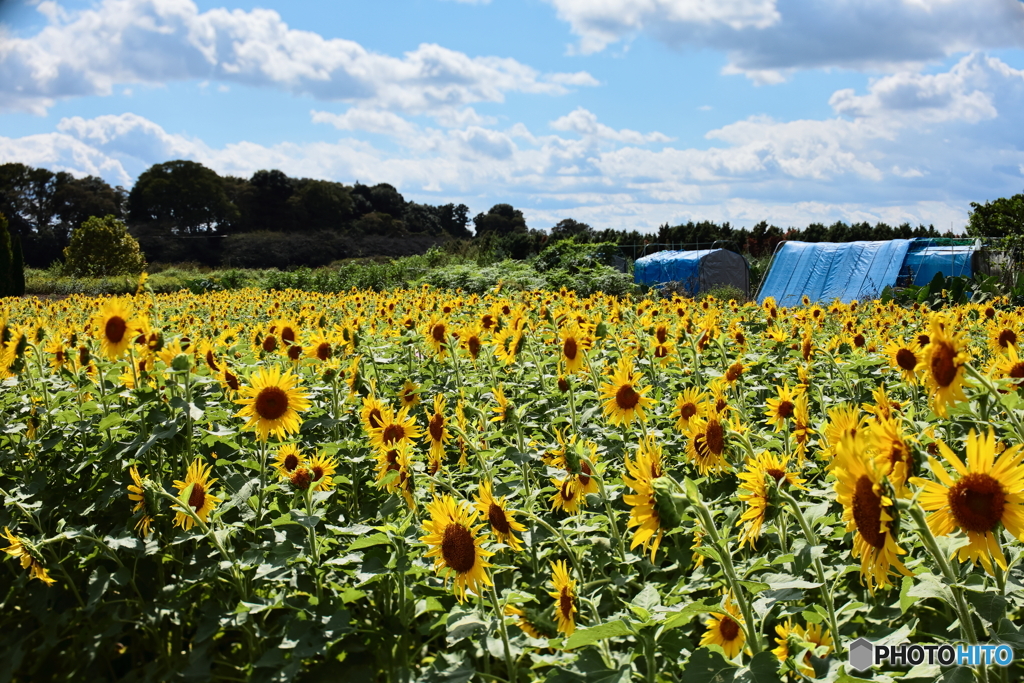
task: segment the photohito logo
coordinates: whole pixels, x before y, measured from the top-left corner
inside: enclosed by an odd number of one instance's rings
[[[864,638],[859,638],[850,644],[848,649],[850,666],[858,671],[862,671],[874,666],[888,665],[893,666],[914,666],[924,663],[945,666],[970,666],[989,665],[1008,666],[1014,659],[1013,649],[1007,644],[992,645],[942,644],[920,644],[876,645]]]

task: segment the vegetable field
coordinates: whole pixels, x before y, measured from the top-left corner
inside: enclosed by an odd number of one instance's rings
[[[153,295],[141,282],[137,295],[118,298],[10,299],[0,302],[0,558],[0,681],[90,680],[626,682],[937,681],[1009,683],[1024,678],[1024,665],[909,662],[856,670],[847,651],[857,638],[892,647],[905,643],[1007,645],[1024,657],[1024,484],[1023,315],[997,299],[934,311],[875,301],[780,308],[714,300],[583,297],[564,291],[493,291],[482,296],[432,289],[336,294],[244,291]]]

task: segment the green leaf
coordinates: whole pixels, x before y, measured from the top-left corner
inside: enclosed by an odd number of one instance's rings
[[[111,413],[101,420],[98,425],[98,429],[103,430],[120,425],[124,421],[121,415],[117,413]]]
[[[974,683],[976,680],[974,670],[969,667],[960,667],[944,670],[941,676],[936,679],[935,683]]]
[[[967,600],[974,608],[976,613],[987,626],[991,626],[999,622],[1006,616],[1007,601],[1003,596],[989,592],[982,593],[970,591],[966,591],[965,596]]]
[[[662,629],[663,631],[687,625],[694,617],[702,613],[717,612],[721,612],[722,609],[718,600],[709,598],[691,603],[681,610],[667,613]]]
[[[909,594],[910,589],[914,586],[914,581],[912,577],[903,577],[902,579],[899,602],[901,611],[904,615],[915,603],[914,597]]]
[[[734,679],[737,683],[741,682],[746,683],[782,683],[779,674],[779,662],[776,656],[770,651],[762,651],[753,657],[747,667],[739,670]]]
[[[386,534],[382,533],[378,533],[363,537],[356,540],[349,546],[348,551],[350,552],[378,545],[385,545],[390,543],[390,540]]]
[[[929,573],[920,574],[915,577],[915,585],[906,592],[909,597],[924,598],[936,598],[950,606],[955,608],[955,602],[953,594],[949,587],[945,585],[941,578]]]
[[[736,666],[725,659],[720,653],[705,647],[700,647],[689,658],[683,668],[682,679],[688,683],[732,683],[735,679],[738,670]]]
[[[608,622],[589,628],[576,630],[573,634],[564,644],[564,649],[572,649],[582,647],[608,638],[626,635],[632,632],[628,624],[621,620]]]
[[[789,589],[809,589],[818,588],[821,584],[800,579],[788,574],[769,574],[761,577],[768,588],[772,590]]]

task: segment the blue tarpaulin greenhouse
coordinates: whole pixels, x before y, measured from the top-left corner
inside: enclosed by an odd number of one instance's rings
[[[724,249],[708,249],[688,251],[661,251],[637,259],[634,264],[634,280],[637,284],[654,285],[670,282],[679,282],[688,295],[693,296],[717,286],[732,285],[745,293],[749,293],[749,268],[744,258],[734,252]]]
[[[920,286],[927,285],[939,271],[946,277],[953,276],[961,276],[972,277],[974,273],[973,258],[978,248],[973,245],[955,245],[943,246],[935,245],[927,240],[917,240],[911,247],[906,256],[900,277],[901,283],[912,284]]]
[[[770,296],[781,306],[798,306],[805,295],[812,301],[830,301],[837,298],[846,303],[865,297],[877,297],[885,287],[895,285],[913,240],[898,239],[887,241],[863,241],[844,243],[810,243],[793,241],[781,243],[757,298],[760,303]]]

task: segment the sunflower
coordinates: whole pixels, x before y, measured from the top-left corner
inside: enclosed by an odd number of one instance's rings
[[[329,338],[321,331],[316,331],[310,340],[310,344],[305,350],[305,355],[309,358],[323,362],[330,360],[335,354],[334,348]]]
[[[931,405],[936,414],[943,418],[947,417],[947,406],[966,399],[963,389],[965,369],[965,365],[971,358],[966,346],[958,336],[946,329],[951,326],[940,314],[934,313],[931,318],[929,343],[925,350],[924,364],[926,369],[924,375]]]
[[[981,562],[988,573],[993,574],[992,560],[1004,571],[1008,566],[997,538],[1000,523],[1014,537],[1024,541],[1024,450],[1018,445],[1007,448],[997,456],[1000,446],[991,430],[985,435],[978,435],[972,429],[966,443],[966,464],[941,440],[936,441],[942,457],[955,471],[952,475],[938,459],[929,456],[930,468],[939,481],[935,483],[915,476],[909,481],[922,490],[919,501],[923,509],[931,513],[928,517],[929,528],[937,535],[947,535],[960,528],[971,542],[958,550],[959,561]]]
[[[838,447],[844,436],[855,436],[866,428],[866,420],[861,414],[858,407],[849,405],[842,405],[828,410],[828,421],[824,429],[824,436],[828,446],[822,456],[833,463],[838,451]]]
[[[989,325],[987,342],[988,340],[989,347],[993,354],[1006,354],[1011,348],[1015,350],[1021,339],[1021,335],[1019,329],[1016,325],[1004,321],[1004,324],[996,325]]]
[[[298,432],[301,421],[298,413],[311,407],[305,391],[297,387],[298,377],[289,371],[282,373],[277,366],[257,370],[250,380],[252,385],[240,388],[241,398],[234,401],[244,407],[234,416],[248,419],[244,429],[254,429],[261,441],[266,441],[271,433],[282,439],[289,434]]]
[[[767,406],[765,412],[768,424],[774,425],[775,431],[778,432],[783,430],[786,424],[786,420],[791,419],[795,411],[795,403],[796,393],[790,389],[787,382],[780,386],[776,386],[777,398],[768,398],[766,402]]]
[[[807,394],[801,391],[797,396],[794,402],[794,423],[792,433],[795,446],[794,453],[797,457],[798,461],[798,467],[802,467],[810,438],[813,433],[810,423],[809,406]]]
[[[326,491],[333,487],[332,475],[337,471],[338,462],[336,459],[320,452],[306,463],[310,476],[314,491]]]
[[[649,549],[652,564],[655,560],[655,556],[665,532],[662,522],[653,482],[664,474],[661,447],[655,440],[648,438],[642,440],[635,460],[625,459],[625,466],[629,476],[623,476],[623,483],[635,491],[635,495],[624,495],[623,499],[626,504],[631,506],[630,517],[627,523],[627,528],[636,527],[630,549],[642,544],[645,551]]]
[[[130,312],[129,308],[116,299],[110,299],[101,308],[94,319],[94,325],[98,329],[101,353],[110,360],[116,360],[131,346],[135,321],[129,320]]]
[[[383,423],[383,412],[386,406],[372,393],[362,399],[362,406],[360,410],[360,420],[367,435],[370,435],[373,429],[379,428]]]
[[[892,500],[885,492],[885,474],[889,469],[888,459],[869,450],[865,434],[862,429],[854,435],[844,434],[838,448],[838,454],[833,471],[836,477],[835,488],[838,502],[843,505],[843,521],[847,522],[847,531],[854,533],[852,555],[861,560],[861,574],[871,592],[877,587],[890,586],[890,568],[895,567],[905,575],[911,575],[897,556],[907,553],[897,545],[894,534],[897,511]]]
[[[513,551],[518,552],[523,549],[521,542],[512,532],[525,531],[525,527],[515,519],[513,512],[507,509],[504,497],[496,500],[492,493],[492,486],[490,481],[485,480],[480,483],[475,505],[476,509],[488,519],[491,529],[498,541],[510,547]]]
[[[497,415],[489,420],[491,422],[504,422],[508,419],[511,408],[509,402],[505,396],[502,387],[498,386],[492,390],[493,397],[497,405],[490,409]]]
[[[510,605],[505,605],[504,615],[517,617],[516,625],[528,636],[532,638],[545,640],[554,637],[557,633],[555,625],[550,618],[537,609],[525,609]]]
[[[893,340],[884,346],[883,352],[889,360],[890,365],[894,368],[899,370],[904,380],[909,384],[917,384],[918,376],[923,367],[921,350],[917,341],[903,342]]]
[[[741,652],[745,643],[745,635],[742,625],[742,619],[739,614],[739,610],[733,602],[727,598],[724,612],[709,613],[709,617],[705,622],[706,630],[701,639],[700,645],[704,646],[713,644],[722,647],[728,659],[733,659]]]
[[[206,522],[210,513],[222,499],[211,495],[210,490],[216,479],[208,479],[212,468],[197,459],[189,466],[184,481],[174,481],[173,485],[178,490],[179,498],[185,491],[189,490],[188,499],[182,503],[187,504],[201,521]],[[175,516],[174,525],[179,526],[186,530],[192,529],[194,522],[192,516],[182,511],[178,511]]]
[[[232,372],[225,362],[217,376],[217,377],[223,389],[228,396],[234,396],[241,390],[241,383],[237,375]]]
[[[399,402],[402,407],[410,408],[414,407],[420,403],[420,386],[411,380],[406,380],[398,393]]]
[[[578,512],[581,506],[586,507],[586,499],[579,481],[578,477],[574,475],[567,475],[561,479],[553,478],[549,481],[556,487],[556,492],[552,497],[552,510],[561,509],[568,513],[574,513]]]
[[[494,554],[482,547],[483,536],[479,534],[483,524],[475,524],[479,513],[466,501],[457,501],[447,494],[433,500],[426,508],[431,518],[423,523],[423,529],[427,534],[419,539],[431,547],[424,557],[435,557],[435,570],[444,570],[445,581],[454,574],[454,591],[459,601],[464,602],[467,589],[482,596],[484,587],[493,585],[486,568],[492,566],[486,559]]]
[[[525,342],[525,337],[523,328],[518,324],[514,323],[496,334],[494,338],[494,356],[505,365],[510,365],[514,363]]]
[[[446,425],[446,420],[444,413],[446,406],[446,398],[441,394],[437,394],[434,399],[433,412],[426,411],[428,426],[425,436],[425,441],[429,446],[429,462],[428,470],[430,474],[435,474],[439,469],[444,457],[444,445],[451,437]]]
[[[50,586],[57,582],[50,577],[47,571],[36,556],[37,552],[32,546],[11,532],[9,528],[4,527],[3,535],[11,545],[3,550],[12,557],[20,558],[21,567],[29,569],[30,579],[37,579]]]
[[[385,488],[389,493],[393,493],[397,490],[401,492],[410,508],[414,507],[412,470],[411,461],[411,442],[401,442],[390,448],[377,452],[375,468],[377,485]],[[389,478],[388,474],[393,471],[397,474]]]
[[[479,324],[472,323],[459,330],[459,346],[468,353],[471,359],[474,363],[478,358],[480,352],[484,345],[482,338],[483,333]]]
[[[449,337],[448,325],[444,319],[433,314],[424,329],[424,336],[427,343],[432,352],[440,359],[444,359],[448,351]]]
[[[702,477],[714,472],[720,472],[728,467],[725,457],[727,449],[726,430],[727,425],[721,414],[714,410],[710,410],[706,418],[702,417],[692,419],[688,430],[687,455],[690,460],[697,468]]]
[[[560,360],[564,365],[566,373],[576,373],[584,368],[585,351],[590,348],[591,342],[582,332],[579,326],[574,323],[570,323],[559,330],[560,350]]]
[[[293,320],[283,319],[278,319],[270,328],[270,332],[276,335],[285,346],[298,345],[299,333],[298,327]]]
[[[997,355],[993,364],[992,373],[997,379],[1006,379],[1010,380],[1010,387],[1019,391],[1024,384],[1024,359],[1021,358],[1016,348],[1012,346],[1008,348],[1006,353]]]
[[[790,460],[789,456],[780,456],[766,451],[752,459],[748,457],[743,471],[737,475],[739,480],[737,498],[746,504],[747,508],[735,525],[743,527],[739,540],[740,544],[748,543],[752,549],[760,536],[764,522],[771,520],[777,511],[778,502],[774,493],[774,487],[785,488],[791,486],[807,490],[801,485],[805,480],[793,472],[788,471]],[[775,482],[771,489],[767,480],[768,476]]]
[[[143,538],[147,538],[151,531],[151,526],[154,518],[149,514],[145,498],[144,481],[138,473],[137,466],[133,466],[128,470],[134,483],[127,486],[129,500],[135,502],[135,504],[132,510],[133,514],[142,513],[134,528]]]
[[[297,469],[305,465],[306,458],[295,444],[284,444],[278,448],[275,458],[274,466],[281,478],[286,479],[290,477]]]
[[[611,374],[609,382],[601,386],[599,397],[605,399],[603,411],[611,424],[616,425],[620,424],[627,425],[635,419],[642,421],[646,419],[644,410],[652,405],[653,401],[644,395],[651,387],[645,387],[639,390],[636,386],[640,374],[634,372],[632,360],[624,356],[619,359],[615,372]]]
[[[815,678],[815,673],[810,659],[812,651],[824,646],[827,651],[821,656],[826,656],[834,650],[834,642],[831,634],[825,626],[821,624],[809,623],[806,628],[798,624],[794,625],[789,618],[785,623],[776,625],[775,629],[778,636],[775,640],[777,647],[772,650],[780,662],[784,662],[790,658],[790,644],[803,644],[812,646],[812,649],[805,649],[795,664],[797,671],[805,677],[811,679]]]
[[[576,592],[576,581],[570,578],[565,559],[551,562],[553,591],[548,594],[556,600],[555,605],[555,611],[557,619],[557,631],[570,638],[575,630],[575,621],[574,616],[578,611],[577,605],[578,599]]]
[[[412,442],[421,435],[421,429],[416,423],[414,418],[408,415],[410,409],[403,407],[395,414],[389,406],[382,406],[379,421],[379,426],[371,428],[369,434],[372,446],[378,450],[387,450],[402,442]]]
[[[893,487],[897,496],[901,498],[910,497],[910,493],[905,489],[909,478],[914,474],[915,462],[909,443],[914,440],[904,434],[902,423],[892,419],[885,419],[870,423],[869,429],[874,440],[873,449],[888,462],[888,468],[885,473]]]
[[[703,417],[706,413],[707,395],[695,387],[691,387],[682,391],[676,399],[675,406],[669,417],[675,418],[675,428],[682,432],[688,432],[691,419],[695,417]]]

